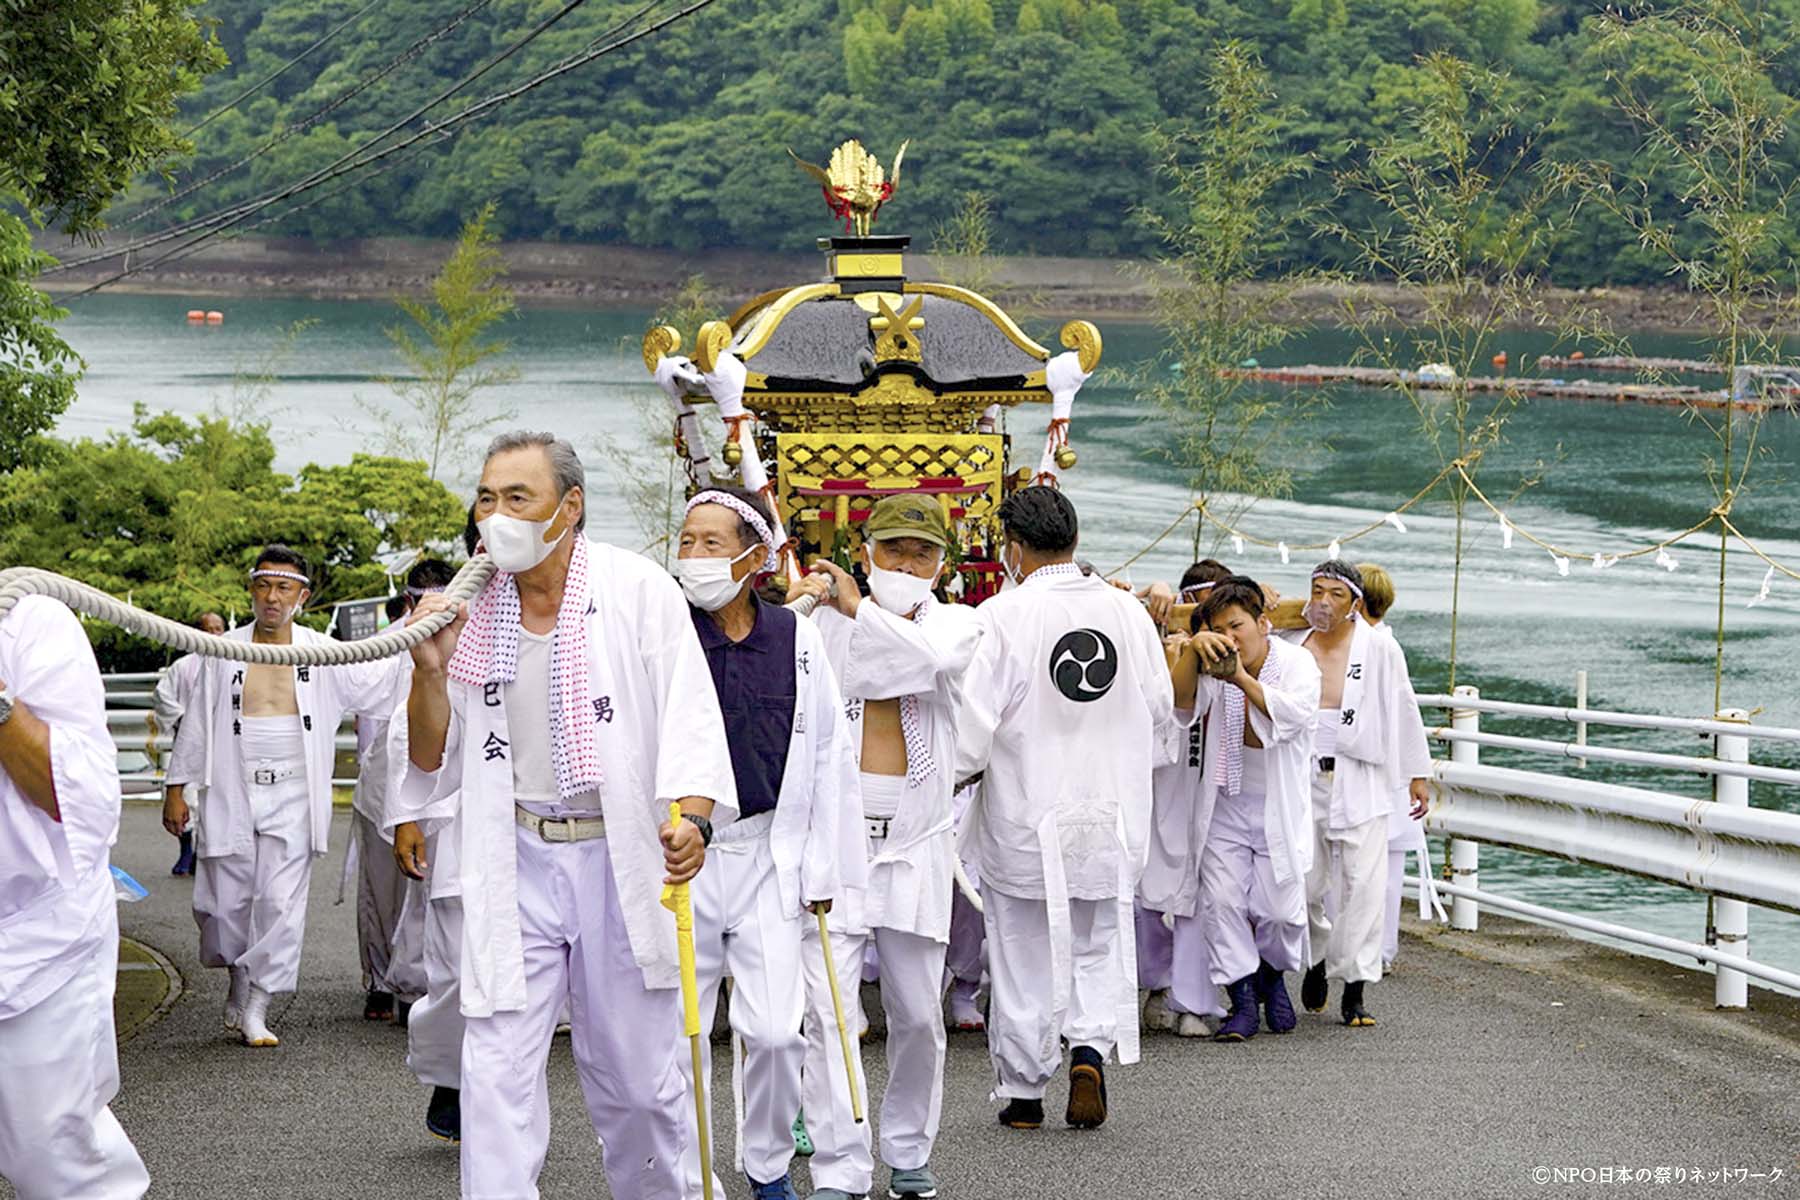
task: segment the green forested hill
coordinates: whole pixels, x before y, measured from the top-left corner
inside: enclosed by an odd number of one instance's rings
[[[1155,248],[1139,210],[1159,203],[1151,132],[1197,118],[1208,51],[1227,36],[1246,40],[1268,64],[1281,102],[1294,107],[1293,143],[1317,157],[1317,169],[1295,186],[1314,201],[1331,201],[1334,177],[1366,141],[1398,126],[1416,89],[1416,57],[1441,49],[1508,71],[1526,104],[1520,131],[1535,157],[1599,159],[1655,173],[1634,159],[1642,136],[1611,104],[1608,65],[1588,29],[1601,6],[1576,0],[720,0],[699,15],[542,88],[444,144],[261,230],[325,238],[393,233],[444,236],[490,198],[506,236],[693,248],[716,245],[798,248],[829,228],[822,203],[783,148],[821,162],[840,139],[857,135],[885,162],[904,137],[913,139],[900,191],[881,228],[925,234],[971,189],[991,197],[1000,251],[1091,255],[1144,254]],[[328,115],[294,132],[313,114],[471,4],[471,0],[382,0],[323,49],[196,134],[199,152],[177,185],[208,177],[284,133],[282,144],[131,229],[133,233],[245,200],[325,164],[427,98],[560,7],[554,0],[488,0],[460,27]],[[232,64],[186,104],[194,119],[211,112],[364,6],[365,0],[210,0],[197,11],[214,19]],[[1596,216],[1578,223],[1552,247],[1551,274],[1563,284],[1653,280],[1668,262],[1638,249],[1630,230]],[[441,112],[517,82],[586,44],[636,6],[592,0]],[[1678,107],[1685,78],[1678,63],[1629,63],[1637,92]],[[1341,250],[1328,238],[1285,246],[1288,262],[1333,266]],[[1778,52],[1768,86],[1795,95],[1800,52]],[[1770,0],[1771,29],[1791,28],[1800,0]],[[122,219],[156,199],[161,183],[143,186],[114,211]],[[1681,180],[1655,179],[1651,201],[1671,204]],[[1800,177],[1800,147],[1791,136],[1779,150]]]

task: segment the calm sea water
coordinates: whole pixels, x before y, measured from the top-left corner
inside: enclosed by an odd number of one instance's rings
[[[79,400],[59,423],[63,436],[100,438],[128,426],[134,404],[190,415],[245,403],[271,423],[282,469],[345,461],[355,450],[380,448],[378,411],[390,402],[381,377],[399,367],[380,330],[399,316],[391,304],[247,298],[226,302],[222,327],[188,327],[182,298],[101,295],[77,303],[63,330],[89,364]],[[1673,574],[1640,559],[1600,571],[1575,560],[1564,578],[1549,555],[1517,539],[1505,550],[1495,521],[1478,513],[1467,529],[1457,675],[1491,697],[1550,703],[1572,702],[1575,669],[1587,669],[1593,706],[1700,717],[1711,712],[1718,567],[1715,540],[1699,536],[1677,549]],[[1539,481],[1507,503],[1515,524],[1562,546],[1612,555],[1696,523],[1714,504],[1705,461],[1717,451],[1711,433],[1679,408],[1532,399],[1518,408],[1480,476],[1490,495],[1510,498],[1526,475]],[[599,444],[604,434],[637,438],[636,399],[656,396],[635,347],[646,312],[531,308],[509,325],[519,380],[492,393],[527,425],[564,433],[585,453],[593,483],[589,522],[598,536],[636,547],[645,540],[621,503]],[[1419,490],[1439,466],[1400,394],[1344,387],[1322,389],[1323,409],[1280,454],[1295,472],[1291,498],[1260,502],[1238,521],[1252,535],[1292,544],[1328,542],[1379,518]],[[1073,422],[1080,463],[1065,483],[1083,518],[1082,554],[1109,571],[1149,544],[1188,504],[1183,471],[1165,455],[1167,437],[1124,379],[1100,375],[1083,391]],[[1800,727],[1794,655],[1800,648],[1800,584],[1777,575],[1767,602],[1751,608],[1766,567],[1740,552],[1728,564],[1725,705],[1756,710],[1758,722]],[[1392,619],[1422,690],[1441,688],[1447,677],[1453,524],[1446,504],[1434,500],[1406,515],[1406,533],[1390,527],[1343,547],[1347,557],[1386,565],[1401,591]],[[1536,856],[1486,850],[1484,887],[1697,940],[1705,927],[1703,897]],[[1800,416],[1772,415],[1761,425],[1762,454],[1733,513],[1737,525],[1780,561],[1800,568]],[[1276,552],[1250,546],[1239,556],[1209,532],[1201,548],[1293,594],[1304,590],[1313,551],[1283,565]],[[1800,970],[1800,919],[1756,912],[1751,931],[1756,956]],[[1191,521],[1129,568],[1133,582],[1175,578],[1193,555]],[[1106,324],[1106,364],[1127,369],[1157,355],[1156,331],[1136,324]],[[1269,362],[1347,362],[1357,347],[1350,334],[1318,330],[1269,357]],[[1014,413],[1015,455],[1033,463],[1048,410]],[[1703,780],[1594,769],[1591,776],[1704,795]],[[1595,734],[1595,740],[1687,753],[1705,752],[1693,737]],[[1555,347],[1548,335],[1517,334],[1504,340],[1515,370]],[[1694,350],[1687,338],[1641,336],[1639,353],[1681,355]],[[1800,811],[1795,791],[1757,784],[1753,803]],[[1800,767],[1800,748],[1757,743],[1755,761]],[[1490,720],[1488,729],[1560,737],[1566,728]],[[247,390],[242,376],[266,371],[266,386]],[[453,486],[467,493],[472,471],[452,471]],[[287,331],[299,320],[314,323],[289,342]],[[1049,345],[1054,326],[1033,330]],[[1490,753],[1489,762],[1527,762]]]

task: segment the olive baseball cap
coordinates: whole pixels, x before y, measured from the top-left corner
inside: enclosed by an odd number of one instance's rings
[[[948,548],[949,533],[940,505],[934,496],[890,495],[879,500],[873,507],[864,525],[865,537],[875,542],[910,537],[917,538],[938,546]]]

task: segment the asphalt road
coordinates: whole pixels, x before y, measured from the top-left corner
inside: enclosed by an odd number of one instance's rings
[[[983,1039],[952,1034],[942,1134],[933,1163],[947,1198],[1328,1197],[1607,1195],[1800,1195],[1800,1006],[1759,993],[1756,1012],[1725,1015],[1710,1009],[1710,978],[1515,925],[1486,923],[1480,935],[1408,929],[1396,974],[1369,993],[1378,1028],[1354,1031],[1306,1014],[1297,1033],[1232,1047],[1151,1035],[1142,1064],[1108,1070],[1112,1117],[1102,1130],[1079,1134],[1060,1127],[1063,1079],[1052,1084],[1050,1126],[1027,1134],[996,1125]],[[300,993],[275,1019],[282,1047],[250,1051],[225,1039],[218,1024],[225,974],[198,968],[187,881],[166,875],[173,849],[149,805],[128,804],[116,860],[152,889],[148,901],[121,907],[124,932],[164,952],[186,988],[167,1016],[124,1044],[118,1115],[149,1163],[155,1197],[412,1200],[457,1195],[457,1153],[424,1133],[425,1092],[403,1067],[403,1032],[362,1021],[352,904],[333,906],[347,822],[339,817],[332,856],[316,867]],[[608,1196],[564,1038],[550,1058],[554,1133],[541,1184],[545,1197]],[[1601,1183],[1601,1170],[1670,1170],[1669,1182]],[[1593,1169],[1590,1182],[1535,1183],[1533,1169]],[[877,1095],[885,1074],[878,1036],[865,1057]],[[727,1183],[731,1196],[748,1194],[740,1178]]]

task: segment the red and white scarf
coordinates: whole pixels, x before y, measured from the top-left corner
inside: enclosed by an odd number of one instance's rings
[[[600,788],[604,781],[595,731],[596,709],[590,694],[588,549],[586,540],[576,531],[554,635],[550,683],[552,706],[551,748],[560,797],[565,801]],[[516,677],[522,609],[516,582],[510,573],[499,572],[473,603],[447,670],[450,677],[473,687],[513,683]]]
[[[1247,699],[1244,692],[1235,685],[1227,683],[1223,689],[1223,724],[1221,732],[1225,793],[1229,796],[1239,795],[1242,790],[1243,761]],[[1282,670],[1279,657],[1271,639],[1257,678],[1264,688],[1279,688],[1282,680]]]

